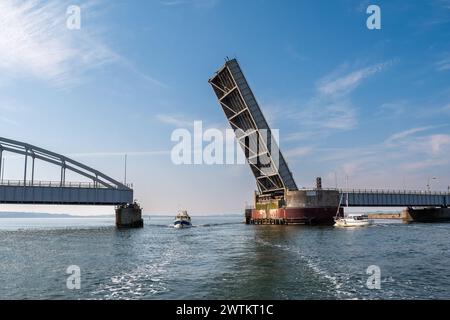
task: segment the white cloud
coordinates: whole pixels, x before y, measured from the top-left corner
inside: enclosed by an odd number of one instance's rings
[[[334,95],[347,94],[354,90],[361,84],[363,80],[385,69],[393,63],[388,61],[388,62],[379,63],[368,67],[356,70],[347,74],[330,75],[322,79],[318,83],[318,90],[321,94],[328,95]]]
[[[418,127],[403,131],[392,135],[387,139],[385,141],[385,146],[391,148],[403,148],[405,152],[412,154],[418,154],[425,153],[429,157],[433,157],[438,156],[447,151],[450,151],[445,149],[446,146],[450,145],[450,136],[446,134],[433,134],[418,136],[417,134],[427,131],[448,126],[449,125],[436,125],[434,126]]]
[[[417,127],[394,133],[381,142],[357,147],[350,146],[346,142],[346,147],[322,148],[317,144],[318,139],[325,138],[341,131],[353,129],[358,126],[358,109],[353,104],[350,94],[362,84],[363,80],[380,72],[390,66],[391,62],[385,62],[351,72],[336,72],[324,77],[318,82],[316,95],[292,113],[290,118],[295,119],[298,131],[287,134],[283,141],[309,141],[314,140],[316,144],[314,148],[314,157],[326,171],[333,173],[328,176],[329,183],[334,185],[334,174],[341,179],[339,185],[343,185],[342,177],[349,176],[350,180],[350,186],[386,188],[423,188],[421,184],[428,175],[435,174],[447,170],[450,163],[446,156],[450,151],[450,136],[448,132],[449,124],[442,124]],[[381,106],[378,115],[393,114],[398,115],[407,111],[407,100],[397,100]],[[450,105],[438,109],[442,112],[450,111]],[[302,148],[298,148],[301,156]],[[446,183],[443,178],[441,183]]]
[[[342,102],[340,103],[336,103],[329,105],[324,108],[324,112],[327,116],[324,119],[324,127],[332,129],[347,130],[356,127],[357,124],[356,111],[349,103]]]
[[[120,63],[129,70],[141,78],[145,81],[162,88],[168,88],[168,85],[157,79],[149,75],[144,73],[132,63],[126,59],[122,57],[120,57]]]
[[[437,134],[429,137],[429,144],[431,148],[432,153],[436,155],[441,153],[441,152],[446,145],[450,145],[450,135],[441,134]]]
[[[341,187],[345,181],[341,179],[346,175],[350,176],[351,186],[385,188],[424,188],[422,184],[429,175],[439,176],[442,184],[446,184],[446,177],[442,174],[449,171],[450,161],[447,156],[450,152],[450,134],[444,132],[432,134],[432,130],[449,128],[447,124],[413,128],[395,133],[388,137],[383,142],[357,147],[314,148],[314,157],[321,167],[333,172],[327,179],[330,184],[334,185],[334,171],[341,178],[340,183]]]
[[[313,148],[311,147],[299,147],[297,148],[291,149],[284,153],[285,156],[288,157],[303,157],[312,154],[313,150]]]
[[[7,73],[11,78],[24,77],[30,77],[46,80],[58,86],[63,86],[77,81],[79,76],[86,70],[119,60],[121,58],[109,48],[87,27],[83,23],[83,17],[87,16],[86,10],[94,10],[91,6],[85,9],[81,5],[82,24],[80,30],[69,30],[66,26],[66,9],[71,3],[67,1],[48,1],[37,0],[24,2],[13,0],[1,0],[0,5],[0,70]]]
[[[329,100],[318,97],[310,100],[306,105],[298,107],[300,110],[293,114],[298,123],[298,127],[301,129],[300,134],[305,131],[309,131],[311,136],[323,136],[328,133],[335,131],[349,130],[354,128],[358,125],[357,116],[357,112],[349,100]],[[294,132],[291,136],[292,137],[298,136]]]
[[[19,122],[13,119],[17,117],[17,113],[24,110],[24,108],[19,107],[14,101],[10,100],[0,100],[0,122],[10,125],[17,126],[19,125]]]
[[[391,146],[395,143],[396,143],[403,139],[421,132],[435,128],[437,127],[435,126],[427,126],[423,127],[419,127],[410,129],[400,132],[394,134],[389,137],[385,140],[386,145]]]
[[[161,0],[160,3],[166,6],[170,6],[189,5],[193,5],[197,7],[202,7],[211,8],[216,6],[220,1],[221,0]]]
[[[170,155],[170,151],[166,151],[160,150],[162,151],[124,151],[104,152],[82,153],[75,153],[67,155],[70,157],[76,158],[97,157],[124,157],[125,155],[130,156],[151,156]]]
[[[398,101],[393,101],[384,103],[379,107],[377,112],[376,115],[382,117],[392,117],[399,116],[405,113],[405,112],[407,108],[407,101],[405,100],[396,100]]]
[[[0,111],[3,112],[13,112],[17,110],[17,109],[14,105],[7,103],[4,104],[4,102],[0,102]]]
[[[450,10],[450,0],[439,0],[440,4],[441,4],[442,8],[449,10]]]
[[[183,128],[188,128],[193,127],[194,123],[193,121],[188,120],[187,121],[185,117],[178,115],[158,114],[157,116],[156,114],[156,119],[160,122],[164,124],[167,124],[172,125],[176,127]]]
[[[449,161],[446,159],[428,159],[421,161],[409,162],[402,165],[403,169],[410,171],[414,171],[437,167],[442,166],[448,165]]]
[[[385,69],[392,64],[392,60],[356,70],[349,73],[342,71],[342,67],[319,80],[316,87],[316,95],[312,98],[304,105],[298,107],[299,111],[293,112],[293,116],[298,122],[298,127],[302,129],[299,134],[292,132],[288,139],[295,140],[305,134],[303,132],[317,132],[311,135],[324,137],[336,131],[341,131],[354,129],[358,126],[357,109],[353,104],[349,94],[361,84],[363,80]]]
[[[301,61],[305,61],[308,60],[304,55],[300,53],[300,52],[293,44],[289,43],[288,43],[285,48],[285,51],[287,55],[291,58],[295,60]]]
[[[444,58],[437,62],[436,65],[438,71],[446,71],[450,70],[450,56],[445,58]]]
[[[284,141],[288,142],[295,141],[302,141],[318,139],[323,137],[323,133],[322,135],[320,131],[298,131],[300,132],[289,133],[281,137]]]
[[[344,174],[348,176],[352,176],[358,173],[361,169],[361,161],[352,161],[354,162],[349,162],[345,163],[341,166],[341,170]]]
[[[12,119],[2,116],[0,116],[0,122],[10,125],[17,126],[20,124],[18,122]]]

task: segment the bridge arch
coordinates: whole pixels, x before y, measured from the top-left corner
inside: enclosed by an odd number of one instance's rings
[[[19,181],[3,181],[3,173],[0,182],[0,203],[19,204],[49,204],[72,205],[121,205],[133,203],[133,190],[130,186],[126,185],[91,167],[60,154],[26,143],[6,138],[0,137],[0,169],[4,169],[3,158],[3,153],[8,152],[24,156],[24,160],[23,179]],[[35,159],[60,167],[60,181],[52,182],[47,182],[35,181]],[[66,171],[70,171],[86,178],[93,182],[87,183],[78,183],[66,182]],[[29,170],[29,161],[31,161],[31,170]]]
[[[86,165],[62,155],[33,145],[15,140],[0,137],[0,169],[2,166],[3,152],[9,152],[25,156],[24,177],[23,181],[25,186],[29,175],[28,168],[28,159],[32,160],[31,169],[31,179],[28,184],[34,185],[35,161],[36,159],[61,167],[61,177],[60,182],[61,186],[65,185],[66,170],[69,170],[82,176],[92,181],[95,186],[100,186],[104,188],[121,189],[126,190],[130,188],[124,184],[110,177],[105,174]]]

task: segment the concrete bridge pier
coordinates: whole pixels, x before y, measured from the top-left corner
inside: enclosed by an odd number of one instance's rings
[[[407,222],[439,222],[450,221],[450,208],[446,207],[438,207],[416,208],[410,208],[405,209],[402,213],[402,218]]]
[[[117,228],[121,229],[128,228],[143,228],[142,209],[136,202],[131,204],[122,205],[116,208],[115,212],[116,218],[116,224]]]

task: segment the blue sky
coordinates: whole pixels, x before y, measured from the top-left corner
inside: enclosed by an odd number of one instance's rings
[[[172,213],[182,206],[195,213],[240,213],[246,201],[251,202],[256,183],[246,165],[175,166],[170,159],[170,151],[175,144],[170,139],[172,131],[180,127],[189,129],[194,120],[202,120],[207,127],[227,128],[226,120],[207,81],[224,62],[225,57],[237,57],[272,128],[280,129],[281,147],[299,186],[313,186],[316,176],[323,176],[325,186],[334,187],[336,175],[339,186],[345,186],[347,176],[350,187],[426,189],[427,179],[435,176],[431,188],[447,190],[450,180],[450,0],[416,1],[304,1],[170,0],[138,1],[22,1],[3,0],[0,5],[0,136],[27,142],[73,157],[118,179],[123,180],[123,154],[128,153],[128,180],[134,183],[137,198],[149,213]],[[73,4],[81,6],[81,30],[67,30],[66,25],[66,9]],[[366,9],[371,3],[381,7],[382,30],[368,30]],[[5,179],[20,179],[21,159],[7,154]],[[36,175],[41,180],[57,180],[58,171],[42,164]],[[71,208],[77,212],[98,212],[105,209]],[[35,210],[64,210],[39,207]]]

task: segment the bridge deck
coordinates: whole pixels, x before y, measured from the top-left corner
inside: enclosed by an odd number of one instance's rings
[[[7,204],[35,204],[80,205],[119,205],[133,202],[133,190],[121,188],[106,188],[93,183],[67,183],[63,186],[57,182],[38,182],[24,184],[23,181],[4,181],[0,186],[0,203]]]
[[[450,204],[450,193],[446,192],[413,191],[400,190],[339,190],[342,196],[342,206],[353,207],[427,207],[431,206],[442,207],[448,207]]]

